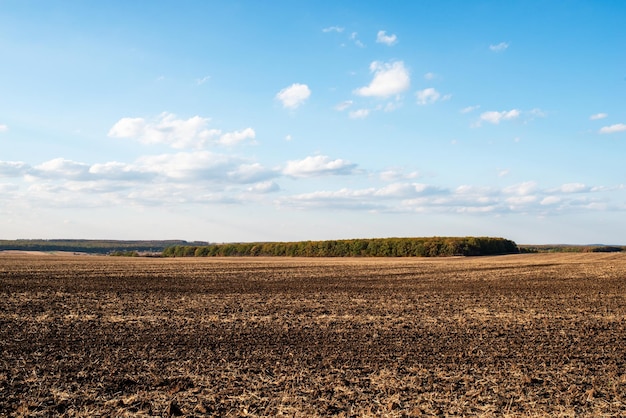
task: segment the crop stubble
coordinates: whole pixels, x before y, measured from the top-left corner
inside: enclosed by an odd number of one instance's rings
[[[315,416],[528,415],[624,415],[626,388],[626,256],[622,254],[541,254],[469,258],[419,259],[306,259],[295,258],[161,259],[0,254],[0,415],[49,416],[164,416]]]

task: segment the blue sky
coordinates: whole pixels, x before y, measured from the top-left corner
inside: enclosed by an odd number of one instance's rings
[[[506,237],[520,243],[626,243],[626,24],[626,3],[619,1],[414,1],[408,2],[308,1],[0,1],[0,238],[184,239],[218,242],[311,240],[368,237],[489,235]]]

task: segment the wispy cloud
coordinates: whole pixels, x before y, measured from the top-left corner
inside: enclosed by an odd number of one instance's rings
[[[207,81],[212,77],[208,75],[197,79],[196,78],[196,83],[197,85],[201,85],[207,82]]]
[[[402,61],[399,61],[386,63],[378,61],[375,61],[370,64],[370,70],[375,76],[368,86],[362,87],[355,90],[354,93],[360,96],[373,97],[379,97],[384,98],[392,95],[401,93],[409,88],[410,84],[410,79],[409,72]]]
[[[474,111],[480,108],[480,105],[476,105],[472,106],[468,106],[460,110],[461,113],[466,114]]]
[[[356,46],[361,47],[359,48],[363,48],[366,46],[359,40],[358,35],[358,33],[356,32],[352,32],[350,36],[350,40],[352,40]]]
[[[343,111],[347,109],[353,105],[353,101],[351,100],[347,100],[340,103],[335,106],[335,110],[339,111]]]
[[[0,133],[5,132],[9,131],[8,130],[8,126],[5,124],[0,124]]]
[[[376,42],[379,43],[385,44],[389,46],[391,46],[397,43],[397,37],[395,34],[387,35],[385,30],[379,30],[377,34]]]
[[[331,32],[335,32],[339,33],[343,32],[345,28],[344,27],[336,26],[331,26],[322,29],[322,32],[327,33]]]
[[[295,83],[283,89],[276,94],[276,98],[282,103],[284,108],[296,109],[306,101],[311,95],[311,91],[306,84]]]
[[[622,123],[617,123],[619,124],[615,124],[608,126],[602,127],[599,131],[599,133],[604,134],[610,134],[615,133],[622,132],[626,131],[626,124]]]
[[[370,112],[370,110],[366,109],[360,109],[353,111],[349,112],[349,117],[352,119],[363,119],[369,116]]]
[[[497,44],[493,44],[489,46],[489,49],[494,52],[502,52],[509,48],[510,44],[506,42],[501,42]]]
[[[589,117],[590,120],[599,120],[604,119],[609,116],[605,113],[596,113],[598,114],[594,114]]]

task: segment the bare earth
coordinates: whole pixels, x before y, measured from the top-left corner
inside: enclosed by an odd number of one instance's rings
[[[415,259],[240,259],[158,259],[14,254],[0,254],[0,416],[340,416],[352,417],[373,416],[477,415],[488,416],[626,416],[626,254],[541,254],[470,258]]]

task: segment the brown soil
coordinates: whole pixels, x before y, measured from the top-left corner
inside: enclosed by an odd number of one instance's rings
[[[626,254],[541,254],[475,258],[418,259],[162,259],[0,254],[0,416],[344,416],[348,417],[448,415],[519,416],[626,416]]]

